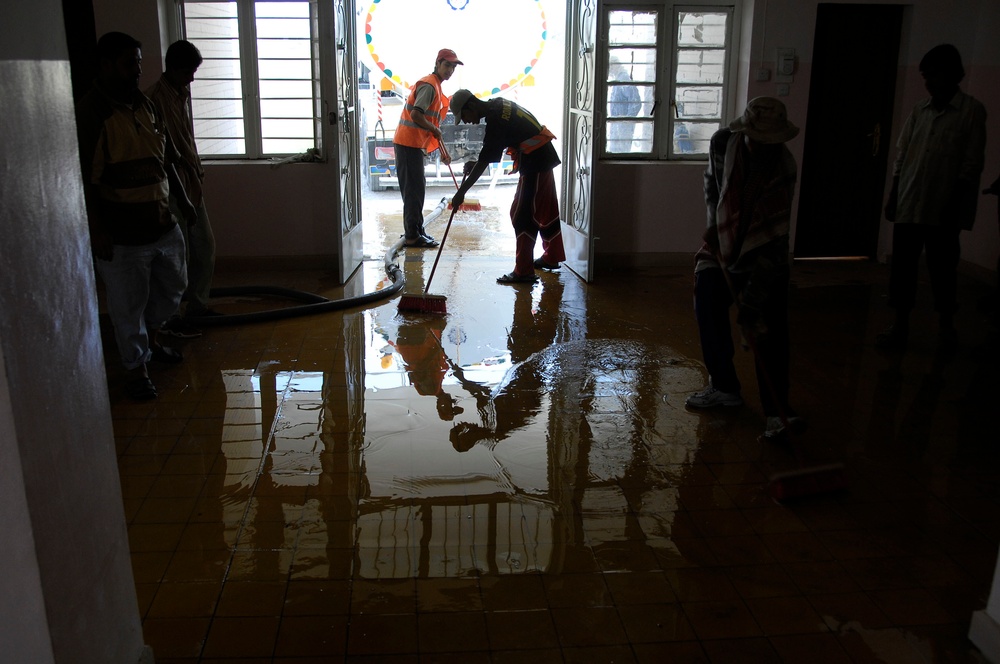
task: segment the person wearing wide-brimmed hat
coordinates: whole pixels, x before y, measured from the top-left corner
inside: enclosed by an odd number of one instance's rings
[[[751,100],[742,115],[712,136],[709,147],[709,159],[704,178],[707,209],[707,227],[703,245],[695,257],[695,310],[704,360],[710,379],[708,386],[687,398],[686,405],[698,409],[742,405],[741,387],[733,361],[735,349],[728,311],[735,301],[738,308],[737,321],[746,337],[755,347],[758,388],[767,424],[764,437],[773,438],[783,436],[783,421],[801,423],[788,406],[789,340],[787,314],[789,274],[789,232],[791,208],[797,174],[796,162],[784,143],[798,135],[799,129],[788,120],[784,104],[779,99],[760,97]]]
[[[426,189],[425,170],[426,155],[443,147],[440,125],[448,111],[449,98],[442,91],[441,84],[451,78],[457,65],[463,64],[454,51],[446,48],[438,51],[433,71],[416,82],[411,90],[405,103],[393,138],[397,177],[403,202],[404,246],[419,248],[431,248],[439,246],[438,242],[426,233],[423,222],[423,210]],[[443,163],[450,164],[450,156],[442,148],[440,157]]]

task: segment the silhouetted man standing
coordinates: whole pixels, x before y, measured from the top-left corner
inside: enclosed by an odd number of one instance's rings
[[[916,299],[919,257],[925,251],[935,306],[940,318],[940,342],[947,347],[957,342],[953,319],[956,308],[956,276],[960,253],[959,235],[962,230],[971,230],[974,221],[981,173],[984,165],[986,110],[980,102],[960,91],[959,85],[965,74],[959,52],[953,45],[945,44],[934,47],[921,60],[919,68],[931,97],[918,103],[907,118],[898,141],[899,152],[893,167],[893,183],[885,209],[886,218],[894,223],[889,292],[889,304],[895,311],[895,322],[876,338],[876,346],[883,349],[903,349],[909,335],[909,316]]]
[[[219,315],[208,306],[215,263],[215,241],[203,195],[204,172],[196,144],[190,104],[191,96],[190,85],[203,61],[200,51],[190,41],[180,40],[168,46],[165,58],[165,70],[158,81],[146,91],[146,95],[155,103],[162,116],[178,154],[177,173],[199,216],[191,223],[179,218],[186,245],[188,287],[184,297],[186,304],[183,317],[175,314],[161,329],[162,333],[184,338],[200,336],[201,332],[183,318]],[[179,214],[176,200],[172,199],[173,210]]]
[[[99,72],[93,88],[77,103],[77,120],[85,198],[96,269],[104,282],[107,305],[122,362],[129,373],[127,391],[135,399],[152,399],[158,395],[145,366],[150,360],[177,363],[183,359],[178,351],[161,345],[157,340],[159,328],[176,311],[186,286],[185,248],[183,236],[170,211],[169,197],[172,190],[183,213],[190,219],[197,215],[174,170],[175,155],[166,127],[152,102],[137,89],[141,71],[141,43],[125,33],[111,32],[101,37],[97,45]]]

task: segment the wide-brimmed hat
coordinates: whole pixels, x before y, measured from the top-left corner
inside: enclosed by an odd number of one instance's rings
[[[449,108],[455,119],[455,124],[459,124],[461,121],[461,112],[470,99],[475,95],[466,89],[459,89],[452,97],[449,104]]]
[[[457,55],[454,50],[448,49],[440,49],[436,58],[436,62],[443,60],[460,65],[464,65],[464,63],[458,59]]]
[[[743,114],[728,125],[733,132],[742,132],[755,141],[766,144],[782,143],[792,139],[799,133],[799,128],[788,121],[786,108],[780,100],[770,97],[756,97],[749,102]]]

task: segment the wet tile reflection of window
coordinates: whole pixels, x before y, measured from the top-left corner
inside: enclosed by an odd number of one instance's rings
[[[548,568],[552,553],[553,510],[543,503],[494,501],[472,505],[440,505],[426,504],[402,506],[360,516],[358,522],[359,566],[357,573],[363,578],[453,578],[474,575],[478,573],[509,574],[544,571]]]
[[[319,454],[324,449],[321,438],[325,416],[323,396],[324,374],[317,372],[280,373],[277,380],[277,387],[282,390],[280,405],[275,417],[273,445],[270,452],[271,462],[266,468],[273,483],[284,485],[307,486],[315,485],[319,482],[320,464]]]
[[[221,448],[225,461],[226,488],[235,487],[248,488],[254,484],[264,451],[264,443],[262,430],[259,382],[252,370],[223,371],[223,381],[226,387],[227,399]]]

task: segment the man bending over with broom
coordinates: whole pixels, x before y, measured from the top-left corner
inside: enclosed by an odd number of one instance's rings
[[[565,258],[553,171],[561,162],[551,141],[556,137],[540,124],[530,112],[508,99],[500,98],[484,101],[475,98],[469,90],[459,89],[452,98],[449,106],[457,123],[478,124],[484,118],[486,122],[486,132],[478,161],[465,163],[465,179],[452,200],[452,209],[458,209],[465,199],[465,195],[485,171],[489,164],[500,162],[505,150],[512,155],[514,162],[513,172],[519,172],[519,179],[510,214],[516,237],[515,269],[497,278],[497,284],[532,283],[536,281],[535,268],[555,270]],[[534,246],[539,233],[542,237],[543,254],[538,260],[533,259]]]
[[[744,342],[754,353],[758,387],[767,422],[764,437],[773,440],[786,435],[785,424],[801,425],[801,419],[794,416],[788,404],[789,378],[788,290],[789,282],[789,231],[791,206],[797,174],[796,162],[784,143],[798,135],[798,128],[788,121],[785,106],[775,98],[759,97],[750,101],[742,116],[714,134],[710,141],[708,165],[704,176],[707,224],[703,245],[695,257],[695,309],[704,361],[710,377],[708,386],[687,398],[686,406],[697,409],[742,405],[741,386],[733,363],[734,345],[730,324],[730,307],[735,301]]]

